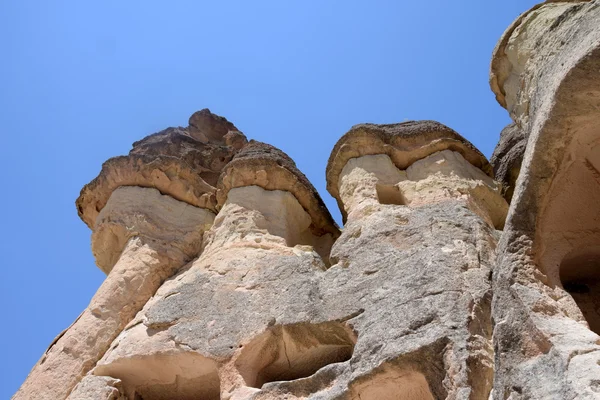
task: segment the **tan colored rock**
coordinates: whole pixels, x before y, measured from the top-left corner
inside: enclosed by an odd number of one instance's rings
[[[456,400],[595,399],[600,396],[600,60],[600,1],[553,1],[542,3],[519,17],[506,31],[494,52],[490,83],[499,101],[515,121],[504,130],[490,165],[479,151],[452,129],[432,121],[413,121],[399,124],[354,126],[333,148],[326,173],[328,190],[337,200],[346,223],[341,233],[313,186],[284,152],[266,144],[248,140],[233,124],[205,109],[192,115],[187,128],[170,128],[136,142],[128,156],[108,160],[99,177],[86,186],[77,202],[79,215],[93,230],[92,247],[98,266],[109,275],[77,321],[57,337],[14,397],[18,399],[270,400],[277,399],[395,400],[446,399]]]
[[[217,193],[217,199],[220,206],[224,203],[230,190],[237,187],[250,186],[258,186],[267,190],[284,190],[292,193],[311,217],[311,231],[318,236],[328,234],[336,237],[340,234],[338,229],[320,197],[310,182],[297,168],[295,164],[287,155],[276,148],[267,144],[251,140],[248,145],[236,155],[233,159],[224,169],[219,180],[219,189]]]
[[[528,137],[517,124],[511,123],[504,128],[500,135],[500,139],[493,152],[490,162],[493,167],[495,177],[503,186],[504,197],[510,203],[516,186],[527,144]]]
[[[337,199],[345,219],[344,209],[340,203],[338,191],[340,175],[348,160],[368,155],[384,154],[389,156],[395,166],[401,170],[405,170],[414,162],[434,153],[448,149],[460,153],[467,161],[491,176],[492,170],[486,158],[469,142],[453,130],[435,121],[409,121],[404,123],[379,125],[375,124],[360,124],[355,126],[337,142],[328,161],[327,172],[327,189],[332,196]]]
[[[353,348],[352,335],[338,322],[331,332],[317,324],[313,329],[308,321],[323,321],[316,304],[309,300],[316,299],[318,284],[315,273],[325,269],[325,264],[312,246],[290,244],[290,238],[299,237],[310,224],[310,217],[292,194],[281,190],[268,191],[255,186],[232,188],[213,226],[206,235],[202,254],[183,272],[166,282],[125,330],[120,335],[92,373],[121,379],[129,396],[143,395],[150,382],[154,383],[154,392],[183,390],[182,373],[170,368],[149,368],[145,366],[163,365],[165,354],[178,366],[187,358],[206,360],[188,367],[184,373],[203,379],[185,398],[230,398],[245,398],[257,392],[263,382],[288,377],[292,378],[309,375],[324,365],[348,357],[348,348]],[[207,374],[204,365],[214,365],[215,373]],[[218,388],[208,394],[202,394],[200,390],[207,387]],[[281,363],[285,353],[290,364]],[[298,355],[296,359],[292,352],[296,347]],[[307,357],[303,350],[310,350]]]
[[[396,399],[399,392],[410,398],[488,398],[493,368],[489,303],[491,298],[489,277],[496,237],[490,222],[471,211],[459,192],[412,207],[379,203],[377,184],[394,186],[411,176],[418,182],[434,177],[478,182],[482,185],[495,185],[491,179],[455,153],[450,151],[432,154],[408,172],[398,170],[387,155],[373,155],[350,160],[342,175],[340,193],[350,212],[347,226],[333,248],[333,265],[329,270],[308,239],[314,219],[281,177],[286,176],[268,159],[263,163],[259,156],[224,171],[230,181],[221,178],[220,194],[226,194],[212,228],[205,234],[202,254],[181,273],[167,281],[115,341],[94,370],[95,375],[119,378],[128,396],[143,395],[153,381],[155,393],[183,391],[186,381],[183,374],[204,378],[186,397],[201,396],[200,387],[220,388],[203,395],[207,398],[246,399],[335,399]],[[205,360],[178,372],[174,367],[189,358]],[[504,204],[499,191],[489,189]],[[434,185],[435,190],[446,193],[444,187]],[[430,196],[431,186],[422,195]],[[151,399],[164,397],[151,393]]]
[[[304,299],[315,297],[318,284],[314,273],[326,269],[324,261],[315,250],[313,244],[328,255],[333,235],[313,236],[314,220],[292,192],[280,190],[290,182],[277,181],[281,172],[269,168],[273,165],[268,161],[261,165],[254,156],[255,164],[232,161],[246,176],[251,176],[250,169],[266,174],[269,181],[278,183],[269,191],[248,181],[246,187],[234,181],[235,187],[219,187],[220,193],[228,193],[215,222],[205,236],[202,254],[182,272],[165,283],[137,316],[119,336],[94,370],[95,375],[122,379],[125,393],[131,398],[137,395],[153,398],[165,398],[161,393],[181,393],[182,398],[246,398],[258,392],[265,381],[310,375],[322,366],[349,357],[354,343],[354,335],[340,322],[319,326],[318,311],[313,303]],[[292,167],[286,173],[300,174],[285,154],[270,147],[262,146]],[[302,174],[297,180],[309,186],[301,188],[306,193],[316,193]],[[332,220],[329,215],[323,216],[313,212],[327,212],[324,207],[312,212],[323,220]],[[184,369],[176,370],[189,359],[198,360]],[[236,174],[236,170],[226,168],[223,175]],[[316,198],[307,204],[318,204]],[[197,384],[185,387],[187,381]],[[210,388],[209,392],[201,392],[202,388]]]
[[[239,130],[230,122],[225,118],[211,113],[209,109],[203,109],[193,114],[189,119],[189,125],[187,129],[190,135],[197,140],[204,142],[208,142],[222,144],[227,134],[236,132],[239,133]]]
[[[215,188],[206,181],[216,183],[216,176],[246,139],[224,119],[213,115],[206,109],[194,118],[195,125],[191,130],[196,135],[206,135],[211,143],[203,143],[192,137],[188,129],[171,128],[136,142],[129,156],[114,158],[105,163],[99,177],[84,187],[76,203],[80,216],[93,231],[92,248],[98,265],[108,276],[78,320],[58,337],[32,371],[14,398],[19,399],[65,399],[76,385],[95,365],[108,349],[111,343],[151,297],[164,281],[200,252],[203,233],[213,224]],[[230,147],[226,142],[236,143]]]
[[[165,195],[161,195],[158,190],[131,186],[124,186],[115,190],[106,205],[100,212],[96,220],[92,236],[92,249],[98,266],[108,275],[119,258],[124,248],[131,238],[142,238],[143,241],[151,243],[156,250],[175,260],[189,260],[196,256],[200,250],[202,237],[202,233],[210,228],[215,215],[209,210],[192,206]]]
[[[64,399],[83,376],[89,371],[108,349],[111,343],[160,286],[165,279],[172,275],[193,255],[199,252],[203,233],[211,224],[214,216],[210,211],[194,207],[161,194],[155,189],[132,187],[121,187],[114,191],[106,206],[99,215],[93,236],[94,242],[93,246],[100,267],[107,271],[108,275],[86,309],[75,323],[58,338],[34,368],[14,399]]]
[[[452,199],[464,198],[471,209],[495,227],[502,228],[508,207],[507,203],[497,195],[501,192],[501,187],[488,175],[468,161],[460,151],[453,151],[449,148],[460,148],[489,172],[489,166],[483,156],[467,141],[451,130],[431,121],[411,122],[406,128],[401,124],[393,126],[396,131],[386,131],[390,126],[369,125],[370,132],[380,132],[380,137],[372,133],[366,136],[355,128],[342,137],[334,149],[329,162],[328,177],[328,189],[332,195],[337,196],[343,214],[347,216],[357,206],[356,202],[364,203],[366,199],[384,204],[408,205],[412,207]],[[348,157],[356,152],[374,153],[380,144],[380,154]],[[394,143],[394,147],[381,140],[373,140],[373,137],[383,138]],[[346,159],[348,159],[338,175],[336,171],[340,169],[338,163]],[[417,149],[413,152],[396,150],[402,148],[409,149],[412,145]],[[423,159],[416,159],[416,154],[423,154]],[[431,138],[432,143],[427,144],[424,138]],[[350,178],[349,174],[364,175]],[[357,190],[361,192],[361,196],[355,195]],[[402,142],[402,137],[406,138],[407,143]],[[333,187],[336,181],[339,187]],[[367,140],[369,144],[362,146]]]
[[[162,193],[170,196],[176,199],[201,208],[215,209],[214,188],[199,177],[196,173],[185,164],[179,163],[176,159],[168,157],[153,157],[133,155],[112,158],[103,164],[102,170],[99,176],[83,188],[77,202],[78,211],[83,221],[92,229],[99,212],[106,204],[112,192],[117,188],[123,186],[134,186],[158,189]]]
[[[190,119],[190,125],[186,128],[169,128],[134,143],[129,155],[111,158],[103,164],[100,174],[83,188],[76,204],[80,217],[92,229],[98,213],[105,205],[114,189],[121,186],[135,186],[156,188],[162,193],[197,207],[215,210],[216,202],[214,197],[216,184],[222,169],[232,158],[234,154],[246,144],[246,138],[235,126],[222,117],[212,114],[207,108],[194,114]]]
[[[108,377],[100,377],[91,375],[83,378],[81,382],[77,384],[75,388],[68,398],[68,400],[126,400],[122,392],[122,386],[119,380]]]
[[[512,199],[511,208],[499,248],[498,264],[494,276],[494,340],[497,351],[494,390],[494,399],[594,399],[599,397],[600,355],[599,319],[600,289],[598,285],[600,215],[597,206],[600,201],[600,130],[600,3],[596,1],[557,1],[539,4],[519,17],[505,33],[495,49],[491,74],[491,86],[498,99],[529,139]]]
[[[486,399],[492,387],[493,363],[490,314],[491,286],[490,277],[497,237],[493,228],[491,214],[503,216],[507,207],[497,184],[486,174],[465,160],[461,153],[446,149],[423,156],[401,170],[394,163],[385,145],[378,154],[350,158],[338,178],[340,202],[347,212],[347,221],[343,233],[332,248],[332,262],[338,262],[327,271],[329,282],[344,282],[339,285],[330,285],[326,297],[329,309],[344,309],[355,298],[365,311],[351,323],[358,336],[352,360],[352,373],[336,378],[335,385],[352,399]],[[348,147],[357,148],[356,144],[345,142]],[[420,141],[419,137],[410,137],[409,141]],[[329,393],[325,398],[336,398]]]

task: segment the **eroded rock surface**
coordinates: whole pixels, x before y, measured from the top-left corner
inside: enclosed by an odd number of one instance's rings
[[[80,317],[53,342],[14,398],[21,399],[191,400],[296,399],[332,400],[527,399],[595,399],[600,397],[600,1],[553,0],[538,5],[522,15],[508,28],[494,51],[490,82],[497,99],[515,121],[504,129],[491,163],[457,132],[435,121],[356,125],[335,144],[326,171],[327,189],[339,204],[345,224],[341,233],[315,189],[285,153],[267,144],[248,140],[232,123],[203,109],[191,116],[187,128],[170,128],[136,142],[128,155],[108,160],[98,177],[84,187],[76,204],[81,218],[92,230],[92,250],[107,278]]]
[[[599,171],[600,127],[600,1],[554,1],[540,4],[519,17],[505,33],[496,48],[492,62],[491,85],[498,99],[529,139],[512,199],[511,208],[499,246],[494,281],[493,317],[495,322],[494,339],[496,354],[494,389],[494,399],[596,399],[600,394],[600,338],[597,329],[600,299],[598,289],[600,216],[597,205],[600,201]]]
[[[494,173],[495,179],[503,185],[503,191],[505,199],[509,202],[511,201],[520,171],[527,144],[528,137],[523,130],[518,127],[516,123],[511,123],[502,130],[499,141],[495,148],[490,160]]]
[[[103,164],[100,174],[83,188],[76,204],[80,217],[92,230],[97,215],[105,205],[114,189],[121,186],[135,186],[156,188],[162,193],[197,207],[205,208],[215,211],[216,204],[215,195],[217,181],[222,169],[247,142],[245,136],[231,123],[224,118],[211,113],[207,108],[192,115],[188,128],[170,128],[154,134],[134,143],[129,155],[111,158]]]
[[[115,338],[154,294],[164,281],[200,252],[203,234],[211,226],[215,216],[215,188],[205,181],[216,183],[216,176],[246,139],[226,120],[204,110],[193,115],[194,126],[187,129],[169,129],[135,143],[130,155],[112,159],[105,163],[99,176],[84,187],[76,203],[80,217],[93,230],[92,247],[97,264],[108,276],[79,318],[55,340],[15,395],[14,399],[64,399],[105,353]],[[118,389],[114,388],[97,394],[99,398]],[[87,391],[94,390],[95,386],[90,386]]]
[[[348,224],[330,251],[313,243],[330,243],[338,235],[331,219],[312,186],[281,150],[253,141],[225,168],[218,187],[220,210],[211,229],[205,234],[202,254],[175,277],[168,280],[116,340],[92,373],[121,379],[127,397],[163,398],[147,390],[182,391],[185,385],[171,367],[160,370],[151,365],[178,365],[190,357],[205,360],[189,367],[186,373],[199,377],[196,392],[188,392],[187,397],[243,399],[305,398],[394,399],[402,392],[407,399],[428,398],[486,398],[491,387],[492,366],[489,276],[496,237],[488,208],[478,203],[481,193],[507,208],[492,178],[465,160],[461,153],[445,150],[433,153],[399,170],[385,153],[350,160],[343,169],[339,192],[348,213]],[[412,200],[408,206],[378,200],[379,182]],[[201,387],[220,388],[202,395]],[[451,183],[441,184],[445,176]]]
[[[414,162],[439,151],[448,149],[460,153],[467,161],[491,176],[491,167],[485,157],[469,142],[452,129],[434,121],[409,121],[404,123],[379,125],[373,124],[360,124],[355,126],[337,142],[328,161],[327,172],[327,189],[334,198],[339,199],[338,193],[339,189],[338,181],[343,169],[349,160],[367,155],[373,155],[384,154],[390,157],[395,166],[402,170],[406,169]],[[344,218],[346,218],[346,210],[339,200],[337,200]]]

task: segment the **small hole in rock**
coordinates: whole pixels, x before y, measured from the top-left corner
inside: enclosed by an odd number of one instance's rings
[[[351,358],[356,341],[356,337],[352,330],[344,324],[339,322],[329,322],[320,324],[299,324],[270,327],[267,331],[255,338],[245,346],[235,364],[237,368],[247,385],[256,388],[261,388],[265,383],[277,381],[288,381],[308,377],[321,368],[329,364],[346,361]]]
[[[387,185],[377,184],[376,187],[377,197],[380,204],[395,205],[406,205],[406,201],[404,197],[400,191],[397,186],[391,185]]]
[[[577,304],[588,323],[591,330],[600,335],[600,246],[593,246],[592,248],[580,249],[569,254],[562,262],[560,268],[560,277],[563,287],[572,297]]]

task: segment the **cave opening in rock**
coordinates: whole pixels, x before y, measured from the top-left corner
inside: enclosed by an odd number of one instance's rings
[[[554,285],[560,286],[569,293],[573,301],[565,302],[565,310],[571,318],[580,319],[582,314],[587,321],[591,330],[600,335],[600,206],[600,133],[595,126],[585,125],[579,128],[579,132],[572,140],[560,165],[559,170],[542,204],[542,212],[539,218],[536,236],[538,261],[543,271]],[[575,307],[579,307],[580,315]]]
[[[395,205],[406,205],[406,201],[404,197],[397,186],[391,185],[377,184],[376,189],[378,201],[380,204]]]
[[[146,355],[136,357],[120,359],[109,364],[96,366],[95,374],[114,377],[122,380],[127,398],[134,400],[220,400],[220,382],[215,362],[196,353],[185,352],[179,353]]]
[[[308,377],[326,365],[346,361],[351,358],[356,340],[356,336],[345,324],[337,322],[329,322],[318,324],[297,324],[272,327],[254,339],[245,346],[235,364],[246,384],[251,387],[260,388],[266,383],[278,381],[288,381]]]
[[[600,335],[600,245],[577,250],[566,256],[562,262],[560,268],[560,277],[563,288],[568,292],[577,304],[582,313],[589,325],[591,330]]]

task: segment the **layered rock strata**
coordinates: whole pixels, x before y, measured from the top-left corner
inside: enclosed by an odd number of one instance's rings
[[[184,264],[198,254],[202,242],[203,232],[211,226],[215,215],[215,188],[207,182],[216,183],[215,170],[222,167],[239,148],[239,139],[246,139],[226,120],[203,110],[193,115],[187,129],[171,128],[135,143],[129,156],[113,158],[105,163],[99,176],[83,188],[76,206],[83,221],[92,228],[92,247],[98,266],[108,275],[88,306],[72,326],[57,337],[16,394],[14,399],[64,399],[87,372],[91,370],[108,349],[111,343],[167,278],[171,276]],[[229,145],[230,138],[238,138],[238,143]],[[213,201],[198,202],[199,198]]]
[[[528,141],[500,246],[495,274],[493,311],[496,366],[493,399],[596,399],[600,394],[600,244],[600,99],[600,1],[554,1],[540,4],[519,17],[504,34],[494,52],[491,74],[491,85],[500,104],[505,107]]]

